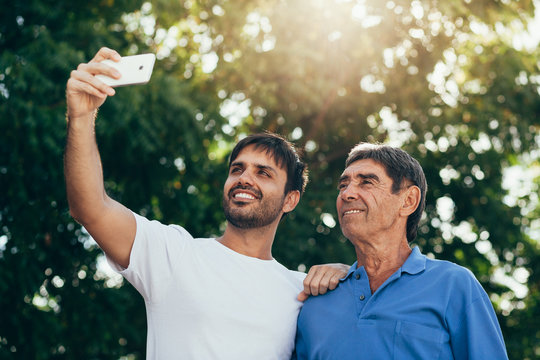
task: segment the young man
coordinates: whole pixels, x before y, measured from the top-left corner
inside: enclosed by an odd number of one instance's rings
[[[453,263],[430,259],[420,253],[418,248],[411,249],[408,244],[416,237],[418,224],[424,208],[427,184],[420,164],[404,151],[387,146],[363,143],[352,149],[346,162],[346,167],[339,181],[339,192],[336,203],[341,230],[356,248],[357,261],[335,291],[307,300],[299,315],[296,345],[298,359],[474,359],[507,359],[504,342],[498,322],[488,296],[470,271]]]
[[[305,165],[300,160],[291,144],[276,135],[264,134],[249,136],[238,143],[231,155],[229,173],[224,189],[223,202],[227,223],[224,234],[216,239],[196,239],[180,226],[162,224],[137,215],[108,196],[104,189],[100,159],[94,136],[94,121],[97,110],[114,90],[96,78],[97,73],[118,78],[116,70],[100,62],[106,59],[119,60],[119,55],[111,49],[102,48],[90,63],[79,65],[67,82],[68,132],[65,159],[66,186],[71,213],[88,231],[104,251],[112,265],[139,291],[145,300],[148,324],[147,359],[289,359],[293,349],[297,315],[302,303],[295,298],[303,289],[302,274],[289,271],[272,258],[271,248],[280,219],[297,205],[307,180]],[[305,298],[311,287],[322,293],[337,284],[337,280],[346,273],[341,266],[318,268],[311,274],[299,299]]]

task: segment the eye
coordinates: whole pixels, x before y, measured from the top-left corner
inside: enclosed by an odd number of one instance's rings
[[[260,169],[259,174],[266,177],[271,177],[269,172],[265,170],[261,170]]]
[[[233,167],[230,169],[230,173],[232,174],[241,172],[241,168],[239,167]]]
[[[340,183],[339,185],[338,183],[337,189],[340,191],[344,190],[347,186],[347,184],[345,183]]]

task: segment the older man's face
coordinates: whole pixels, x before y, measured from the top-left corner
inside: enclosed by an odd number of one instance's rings
[[[374,236],[395,229],[397,220],[399,216],[398,212],[401,205],[401,194],[392,194],[392,180],[386,173],[384,166],[371,159],[363,159],[352,163],[343,172],[338,185],[339,192],[336,202],[338,216],[343,234],[351,241],[360,240],[367,241]]]

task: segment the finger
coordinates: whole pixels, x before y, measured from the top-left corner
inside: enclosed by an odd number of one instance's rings
[[[325,294],[329,290],[334,290],[338,285],[341,278],[346,274],[342,269],[342,267],[338,267],[332,264],[324,267],[320,270],[324,273],[319,284],[319,294]]]
[[[85,64],[83,63],[78,66],[77,70],[83,72],[87,72],[93,75],[105,75],[117,79],[121,77],[120,72],[115,68],[103,63],[91,63]]]
[[[304,281],[304,291],[309,294],[316,296],[319,294],[319,286],[322,276],[324,275],[321,270],[320,266],[313,266],[309,271],[308,275]]]
[[[297,300],[303,302],[308,299],[309,295],[310,294],[307,294],[303,291],[299,293],[297,297]]]
[[[107,47],[102,47],[96,54],[92,60],[90,62],[94,63],[95,62],[100,62],[106,59],[110,59],[114,61],[120,61],[121,57],[116,51]]]
[[[72,78],[72,79],[68,80],[67,93],[68,96],[72,94],[78,94],[82,93],[104,99],[108,94],[103,92],[87,83]]]
[[[315,273],[316,273],[316,269],[315,269],[312,267],[308,272],[307,276],[306,277],[303,282],[304,288],[304,292],[307,294],[311,294],[311,290],[310,286]]]
[[[84,83],[96,89],[100,92],[107,95],[112,96],[115,94],[114,89],[101,81],[89,72],[85,71],[76,70],[71,73],[71,79],[75,80],[81,83]],[[87,92],[90,94],[94,95],[94,92]],[[88,89],[85,85],[84,89]],[[77,82],[73,85],[78,84]]]
[[[320,280],[318,286],[319,290],[319,294],[321,294],[321,295],[326,293],[330,286],[330,281],[334,274],[331,269],[326,269],[326,270]]]
[[[316,271],[316,270],[313,266],[308,272],[307,276],[306,277],[303,282],[304,289],[304,293],[309,294],[311,293],[310,285],[313,277]]]
[[[340,272],[341,273],[334,274],[329,281],[328,290],[333,290],[339,285],[339,281],[342,277],[342,273]]]

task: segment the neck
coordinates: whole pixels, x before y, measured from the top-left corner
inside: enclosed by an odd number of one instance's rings
[[[271,250],[277,228],[278,223],[274,223],[264,227],[249,229],[242,229],[227,223],[227,226],[223,235],[216,240],[236,252],[244,255],[265,260],[271,260],[273,259]]]
[[[373,293],[398,269],[403,265],[412,251],[408,244],[406,237],[405,238],[397,239],[393,241],[389,239],[382,239],[385,241],[371,241],[367,242],[361,241],[353,242],[357,255],[358,267],[363,266],[368,276],[372,293]]]

